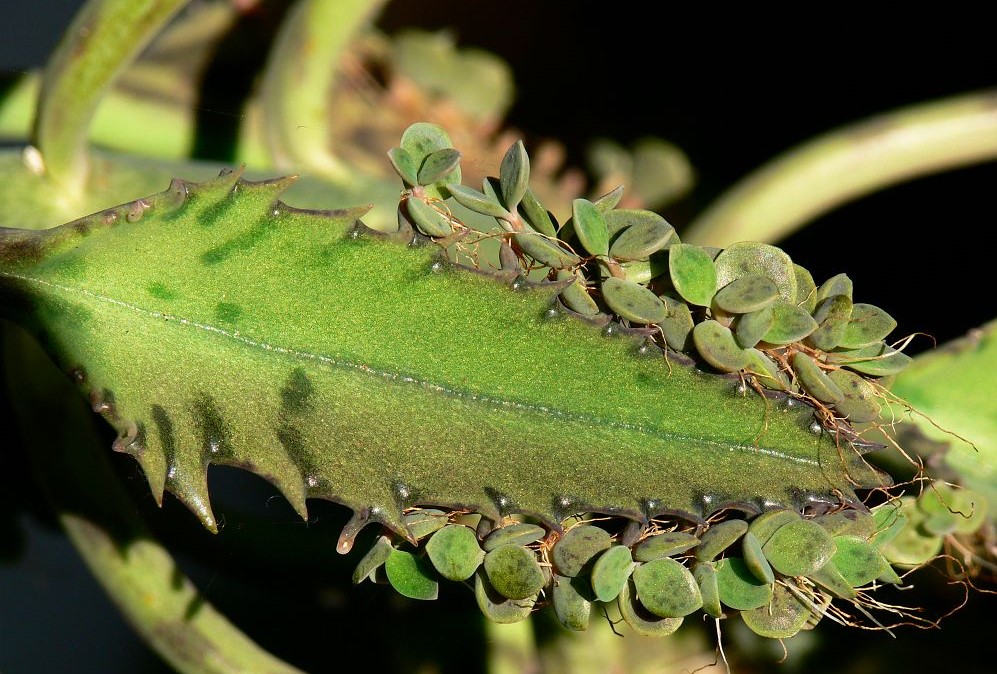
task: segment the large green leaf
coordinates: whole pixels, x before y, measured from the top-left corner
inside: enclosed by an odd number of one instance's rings
[[[937,444],[931,449],[945,448],[945,461],[959,472],[965,485],[984,493],[992,504],[997,503],[997,375],[997,319],[940,348],[920,355],[897,378],[891,390],[912,405],[918,413],[910,414],[899,404],[884,412],[884,421],[903,420],[899,428],[906,446],[919,447],[918,439],[926,438]],[[916,428],[920,437],[911,437],[912,428]]]
[[[230,172],[204,184],[175,180],[167,191],[42,232],[4,230],[0,238],[0,308],[32,329],[120,434],[114,447],[138,458],[158,499],[168,489],[195,511],[208,528],[216,527],[207,492],[206,469],[212,463],[242,466],[271,480],[303,515],[309,496],[345,503],[358,514],[340,544],[345,552],[358,525],[373,519],[404,533],[402,509],[415,504],[462,504],[497,519],[503,512],[524,511],[556,526],[565,515],[582,510],[612,512],[639,519],[672,510],[700,518],[731,502],[757,508],[854,498],[853,487],[875,485],[880,479],[851,448],[812,430],[811,408],[739,392],[736,380],[672,364],[637,348],[636,338],[606,338],[593,326],[548,312],[559,286],[514,292],[492,278],[450,266],[435,246],[412,247],[359,225],[364,209],[316,212],[292,209],[275,200],[291,179],[248,184]]]

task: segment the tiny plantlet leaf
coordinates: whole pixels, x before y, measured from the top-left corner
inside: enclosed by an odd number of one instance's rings
[[[675,244],[669,248],[669,267],[672,282],[677,292],[690,304],[708,307],[717,289],[717,272],[713,262],[705,251],[699,247],[687,244]]]
[[[590,202],[584,199],[574,199],[572,206],[572,221],[575,234],[586,250],[592,255],[606,256],[609,251],[609,235],[607,225],[602,213]]]
[[[420,185],[428,185],[447,180],[452,172],[458,167],[461,156],[459,152],[452,148],[444,148],[430,153],[425,159],[419,169],[417,178]]]
[[[483,193],[471,188],[461,185],[450,185],[448,189],[453,199],[470,210],[486,215],[498,218],[508,217],[509,213],[501,204]]]
[[[418,182],[418,169],[412,156],[402,148],[399,147],[389,150],[388,155],[390,161],[395,171],[408,187],[415,186]]]
[[[439,584],[432,576],[426,562],[422,559],[409,552],[395,549],[391,551],[385,563],[385,568],[388,580],[394,589],[402,595],[413,599],[426,600],[435,600],[438,595]]]
[[[530,173],[530,164],[528,156],[522,141],[520,140],[511,146],[504,156],[500,169],[500,183],[503,201],[508,210],[515,211],[523,199],[528,188]]]

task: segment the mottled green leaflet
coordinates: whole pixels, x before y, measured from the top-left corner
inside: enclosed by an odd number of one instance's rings
[[[788,638],[799,632],[804,626],[811,615],[811,611],[800,599],[784,586],[775,586],[771,603],[741,613],[741,617],[749,628],[756,633],[767,638],[780,639]]]
[[[411,553],[406,551],[392,549],[385,563],[385,568],[388,579],[394,589],[402,595],[413,599],[426,600],[435,600],[438,595],[438,583],[434,578],[427,562]]]
[[[630,576],[636,565],[632,558],[630,548],[620,545],[614,545],[600,554],[596,560],[591,573],[592,588],[596,598],[600,601],[605,602],[611,601],[617,597]]]
[[[637,633],[644,636],[666,636],[672,634],[682,625],[683,617],[661,617],[652,613],[640,603],[637,597],[634,581],[630,580],[624,587],[618,598],[618,605],[624,621]]]
[[[666,557],[642,564],[633,571],[633,579],[638,599],[642,605],[655,615],[665,618],[677,618],[685,616],[702,607],[703,601],[699,588],[691,572],[681,563],[671,558]]]
[[[493,531],[484,539],[482,546],[485,552],[489,552],[500,546],[508,544],[525,545],[539,541],[546,535],[546,531],[541,527],[534,524],[521,522],[498,528]]]
[[[680,554],[698,545],[700,540],[688,533],[676,531],[674,532],[666,532],[649,537],[636,546],[633,553],[635,559],[640,562],[646,562],[661,558]]]
[[[503,203],[508,210],[514,212],[522,200],[529,186],[530,168],[529,158],[522,141],[520,140],[511,146],[504,156],[500,169],[500,183]]]
[[[593,525],[578,525],[567,531],[563,537],[555,545],[552,551],[551,558],[556,570],[562,575],[570,577],[578,576],[590,570],[596,556],[611,545],[611,537],[605,530]]]
[[[498,593],[510,599],[525,599],[538,593],[545,583],[544,576],[533,552],[525,547],[513,544],[505,544],[484,555],[484,568],[491,584]]]
[[[449,580],[462,581],[471,577],[484,559],[485,554],[478,545],[476,536],[470,528],[460,525],[448,525],[434,534],[426,544],[426,553],[440,575]]]
[[[553,578],[554,585],[552,593],[553,606],[557,617],[561,624],[570,629],[578,631],[585,630],[588,626],[591,614],[592,602],[595,598],[585,578],[571,578],[555,574]]]
[[[678,243],[671,246],[669,250],[669,267],[671,280],[677,292],[690,304],[702,306],[709,306],[718,286],[716,269],[713,262],[704,250],[696,246]]]
[[[721,602],[728,607],[739,610],[750,610],[767,604],[771,599],[773,591],[773,585],[761,581],[756,578],[742,559],[735,557],[728,557],[718,561],[715,565],[719,596]]]

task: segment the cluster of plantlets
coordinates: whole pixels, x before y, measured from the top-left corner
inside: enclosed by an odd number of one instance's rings
[[[515,279],[515,286],[539,283],[558,285],[558,309],[605,328],[647,336],[668,357],[727,374],[736,373],[752,388],[779,391],[812,404],[820,424],[836,431],[850,429],[850,423],[876,422],[891,377],[911,359],[884,341],[897,323],[876,305],[854,303],[851,279],[840,273],[817,286],[810,273],[775,246],[745,241],[722,250],[685,244],[666,220],[652,211],[619,208],[622,186],[594,201],[574,199],[571,218],[561,226],[529,187],[530,160],[521,141],[506,152],[497,178],[486,178],[480,191],[461,185],[460,156],[444,130],[428,123],[410,126],[388,157],[405,186],[398,212],[398,230],[403,236],[427,237],[448,251],[451,259],[487,271],[478,249],[493,238],[500,241],[494,273]],[[834,598],[881,607],[866,594],[878,584],[901,583],[891,564],[907,568],[922,565],[938,555],[944,537],[954,532],[972,534],[985,520],[985,502],[973,492],[936,485],[917,498],[909,496],[877,506],[870,514],[852,508],[828,513],[770,509],[751,520],[722,518],[708,525],[654,520],[647,526],[607,518],[607,529],[576,515],[556,529],[513,520],[493,530],[490,520],[481,519],[477,531],[466,525],[463,512],[413,508],[406,514],[407,538],[384,534],[358,565],[353,579],[389,582],[400,594],[419,599],[436,598],[439,578],[471,583],[481,611],[497,623],[521,621],[540,605],[552,604],[560,622],[570,629],[585,630],[595,603],[615,603],[622,618],[640,634],[671,634],[684,617],[700,609],[716,619],[738,610],[753,632],[782,639],[818,623]],[[472,229],[459,209],[497,221],[502,231]]]
[[[498,528],[465,512],[415,508],[406,513],[408,540],[386,531],[360,561],[353,575],[354,584],[368,580],[389,584],[403,596],[423,600],[437,599],[441,579],[472,585],[479,608],[488,619],[501,623],[520,622],[541,606],[552,606],[558,621],[570,630],[586,630],[595,606],[614,610],[638,634],[661,637],[675,632],[685,617],[699,611],[718,620],[738,611],[747,627],[763,637],[782,639],[814,626],[825,616],[847,623],[848,613],[830,604],[835,599],[845,600],[867,615],[864,605],[903,614],[903,610],[877,602],[869,594],[883,584],[897,585],[903,581],[891,565],[906,567],[925,563],[939,553],[941,534],[927,534],[922,530],[973,532],[985,521],[985,508],[974,493],[932,488],[917,499],[885,502],[868,513],[849,508],[806,518],[795,510],[773,509],[751,519],[729,518],[699,525],[675,519],[652,521],[646,528],[614,518],[566,519],[563,534],[526,521],[508,519]],[[967,506],[974,514],[960,517],[958,506]]]
[[[622,186],[596,200],[574,199],[571,218],[560,226],[529,187],[530,161],[521,140],[505,153],[498,178],[485,178],[481,191],[460,184],[460,155],[441,128],[425,123],[410,126],[389,156],[406,189],[398,213],[400,231],[412,229],[444,246],[496,236],[474,231],[451,213],[446,197],[476,214],[493,218],[501,225],[500,270],[562,284],[559,300],[563,309],[614,330],[611,324],[649,336],[664,350],[686,355],[722,373],[738,373],[754,387],[782,391],[813,403],[827,428],[837,428],[838,419],[856,423],[878,420],[889,378],[904,368],[911,359],[883,340],[897,327],[894,319],[875,305],[853,302],[852,281],[841,273],[816,286],[811,274],[776,246],[745,241],[722,249],[683,244],[673,227],[659,215],[648,210],[616,208],[624,194]]]

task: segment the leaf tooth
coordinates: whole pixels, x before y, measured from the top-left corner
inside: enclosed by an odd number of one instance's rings
[[[373,508],[365,507],[354,511],[350,519],[344,526],[340,534],[337,544],[337,552],[344,555],[350,552],[355,541],[356,537],[365,526],[375,521]],[[404,531],[397,533],[404,535]]]
[[[207,476],[206,469],[199,470],[197,475],[189,475],[187,470],[176,461],[171,461],[168,465],[166,476],[166,489],[172,493],[195,514],[205,528],[214,533],[218,532],[216,519],[211,508],[207,485]]]
[[[113,441],[112,450],[133,456],[139,464],[150,488],[151,493],[157,505],[162,508],[166,477],[166,463],[162,453],[148,450],[145,427],[142,423],[125,422],[122,429],[119,425],[119,436]]]
[[[221,170],[216,178],[196,183],[187,183],[188,194],[199,202],[205,205],[211,205],[222,201],[227,198],[235,186],[242,178],[246,166],[242,165],[236,168]]]

